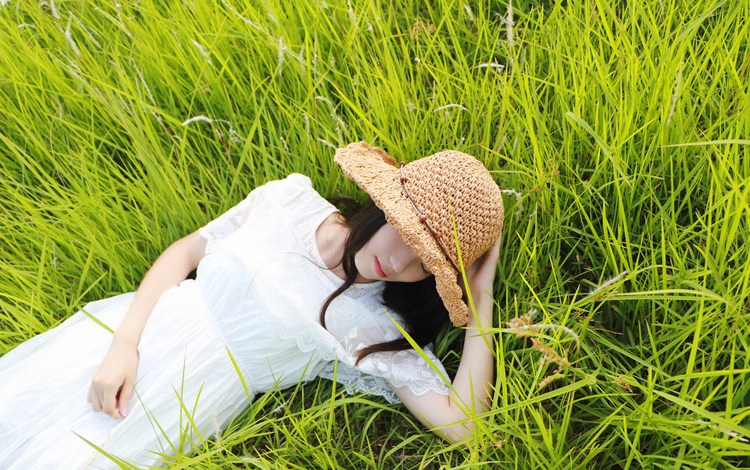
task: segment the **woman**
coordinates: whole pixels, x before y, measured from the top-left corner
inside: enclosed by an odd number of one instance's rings
[[[365,391],[405,405],[421,422],[453,442],[471,436],[473,415],[487,409],[493,374],[492,338],[480,329],[492,326],[492,290],[503,222],[501,191],[479,160],[457,151],[444,151],[400,166],[383,150],[359,141],[337,151],[334,160],[371,198],[349,221],[314,190],[308,177],[297,173],[254,189],[244,200],[218,218],[169,246],[148,272],[136,291],[93,302],[57,327],[28,340],[0,359],[0,468],[115,468],[116,460],[138,466],[158,464],[163,456],[193,449],[203,439],[225,427],[257,394],[321,376],[343,382],[349,391]],[[448,319],[456,326],[468,326],[461,361],[452,384],[428,346]],[[470,294],[462,288],[461,265],[465,268]],[[476,316],[465,302],[472,298]],[[185,279],[197,267],[196,279]]]

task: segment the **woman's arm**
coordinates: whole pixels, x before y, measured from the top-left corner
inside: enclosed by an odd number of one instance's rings
[[[205,252],[206,240],[196,231],[172,243],[157,259],[147,273],[137,289],[135,297],[128,311],[117,330],[113,338],[113,343],[119,343],[133,347],[137,347],[142,332],[153,308],[163,292],[185,279],[189,273],[197,267]]]
[[[404,405],[425,425],[453,442],[464,441],[473,435],[473,416],[485,412],[490,405],[494,371],[494,361],[493,357],[494,345],[492,334],[485,330],[492,327],[494,301],[492,293],[492,289],[499,251],[500,239],[467,270],[467,276],[476,312],[467,325],[462,355],[456,375],[453,381],[453,390],[448,397],[435,392],[429,392],[418,397],[406,387],[393,389]]]
[[[482,295],[481,300],[475,299],[475,305],[479,322],[474,318],[467,324],[461,360],[453,384],[454,391],[448,397],[432,391],[418,397],[406,387],[393,389],[402,402],[422,424],[442,435],[452,442],[460,442],[473,436],[473,426],[472,417],[487,410],[490,403],[494,372],[493,343],[492,335],[482,330],[492,327],[492,312],[494,303],[491,296]]]
[[[136,294],[127,312],[113,337],[111,346],[92,380],[88,394],[88,400],[94,411],[102,411],[114,418],[123,418],[127,415],[128,405],[135,383],[139,358],[137,348],[141,334],[156,303],[163,292],[185,279],[190,272],[195,269],[205,252],[206,240],[196,231],[170,245],[155,261],[138,287]]]

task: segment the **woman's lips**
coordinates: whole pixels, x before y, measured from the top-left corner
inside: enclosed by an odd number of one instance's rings
[[[386,273],[383,271],[381,267],[377,258],[375,256],[375,264],[376,272],[379,276],[383,278],[387,277]]]

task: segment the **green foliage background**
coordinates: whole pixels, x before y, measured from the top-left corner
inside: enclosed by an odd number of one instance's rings
[[[421,428],[405,409],[365,396],[351,397],[323,380],[261,397],[240,420],[194,455],[178,455],[173,467],[218,468],[234,465],[252,468],[740,468],[748,465],[750,267],[747,244],[750,215],[749,3],[741,1],[543,1],[489,2],[341,1],[42,1],[0,0],[0,349],[2,353],[65,320],[89,301],[134,290],[151,263],[167,245],[218,216],[258,185],[297,171],[308,175],[323,196],[364,196],[331,161],[335,148],[359,139],[384,148],[398,160],[408,161],[451,147],[479,157],[507,192],[506,225],[497,280],[497,376],[495,405],[469,446],[451,446]],[[560,328],[537,329],[538,341],[570,361],[561,378],[528,339],[509,332],[507,321],[535,311],[534,322],[569,327],[580,339],[580,347]],[[442,334],[435,349],[450,370],[456,370],[460,329]]]

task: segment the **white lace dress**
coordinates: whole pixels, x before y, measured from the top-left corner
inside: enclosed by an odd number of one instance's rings
[[[425,351],[432,367],[414,350],[371,354],[354,367],[357,350],[363,346],[402,337],[397,325],[402,319],[381,304],[384,281],[354,285],[330,304],[326,317],[327,330],[319,324],[319,310],[327,296],[344,282],[325,268],[315,241],[316,228],[336,209],[313,189],[309,178],[297,173],[254,189],[244,200],[199,230],[207,240],[206,255],[199,264],[195,280],[187,279],[167,290],[157,301],[139,342],[140,363],[127,418],[117,421],[101,412],[94,412],[86,399],[90,381],[110,346],[112,333],[84,312],[115,331],[136,293],[131,292],[88,303],[60,325],[28,340],[0,358],[0,469],[53,469],[120,468],[95,447],[137,466],[159,465],[161,453],[174,456],[176,448],[188,453],[235,418],[256,395],[278,387],[282,389],[319,376],[340,381],[351,392],[368,392],[385,397],[390,402],[399,402],[390,387],[407,386],[418,395],[431,391],[449,394],[446,371],[430,351]]]

